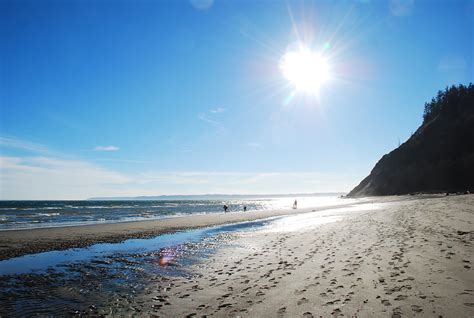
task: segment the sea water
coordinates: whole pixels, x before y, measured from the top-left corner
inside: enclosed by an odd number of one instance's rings
[[[247,211],[291,208],[295,199],[298,201],[298,207],[318,207],[334,205],[341,203],[348,203],[348,200],[341,200],[338,194],[314,194],[309,195],[255,196],[248,197],[242,196],[232,198],[230,196],[225,199],[151,200],[92,200],[70,201],[0,201],[0,230],[70,226],[90,224],[123,222],[156,219],[198,214],[222,213],[224,204],[229,207],[229,212],[243,211],[245,205]]]

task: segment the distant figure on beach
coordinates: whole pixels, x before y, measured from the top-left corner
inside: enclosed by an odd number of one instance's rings
[[[243,208],[244,213],[245,212],[247,211],[247,207],[245,205]]]
[[[223,206],[225,212],[229,211],[228,210],[228,206],[226,205]]]
[[[297,200],[295,200],[293,205],[293,209],[297,209]]]

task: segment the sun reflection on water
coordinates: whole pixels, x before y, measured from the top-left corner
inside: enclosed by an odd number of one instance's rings
[[[320,225],[338,221],[342,219],[350,214],[360,212],[364,212],[379,209],[379,205],[370,203],[368,204],[364,204],[341,208],[327,210],[307,213],[282,218],[276,220],[265,227],[264,231],[273,232],[291,232],[311,229]]]

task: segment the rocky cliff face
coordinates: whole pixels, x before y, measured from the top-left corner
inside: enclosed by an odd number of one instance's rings
[[[381,158],[367,177],[347,195],[352,197],[359,196],[390,195],[405,194],[419,192],[446,191],[474,191],[474,87],[471,83],[469,86],[454,86],[438,93],[437,97],[425,105],[424,122],[410,138],[396,149]]]

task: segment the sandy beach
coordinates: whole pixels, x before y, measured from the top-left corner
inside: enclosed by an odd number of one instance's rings
[[[355,203],[316,209],[280,210],[186,217],[162,220],[74,227],[1,232],[2,258],[41,251],[89,245],[93,243],[119,241],[132,237],[151,237],[163,232],[279,216],[285,216],[255,230],[229,233],[213,252],[189,265],[155,262],[162,253],[146,253],[146,257],[156,269],[185,270],[184,274],[175,275],[153,272],[143,272],[145,268],[138,258],[115,257],[100,259],[81,265],[71,264],[68,269],[80,281],[69,281],[65,287],[61,281],[64,275],[53,271],[43,275],[23,275],[4,283],[7,289],[21,282],[38,285],[44,295],[40,297],[34,289],[27,296],[36,301],[58,297],[57,310],[75,314],[127,316],[186,317],[381,317],[472,317],[474,313],[474,276],[472,272],[474,249],[474,195],[439,196],[399,196],[364,199]],[[121,262],[133,272],[145,275],[140,284],[129,275],[119,276],[104,265],[114,267],[115,262]],[[107,293],[103,290],[113,279],[125,277],[125,281]],[[14,309],[11,296],[6,295],[9,305],[1,312],[12,313]],[[39,313],[26,305],[24,314]]]
[[[110,312],[125,314],[137,313],[162,317],[191,317],[195,316],[240,317],[327,317],[331,316],[358,317],[472,317],[474,313],[473,241],[474,237],[474,195],[462,195],[436,198],[402,199],[398,202],[380,203],[378,209],[357,212],[345,216],[343,220],[312,227],[300,228],[295,231],[259,231],[241,235],[232,247],[220,249],[216,255],[192,268],[193,277],[177,278],[161,277],[156,280],[128,305],[119,302]]]

